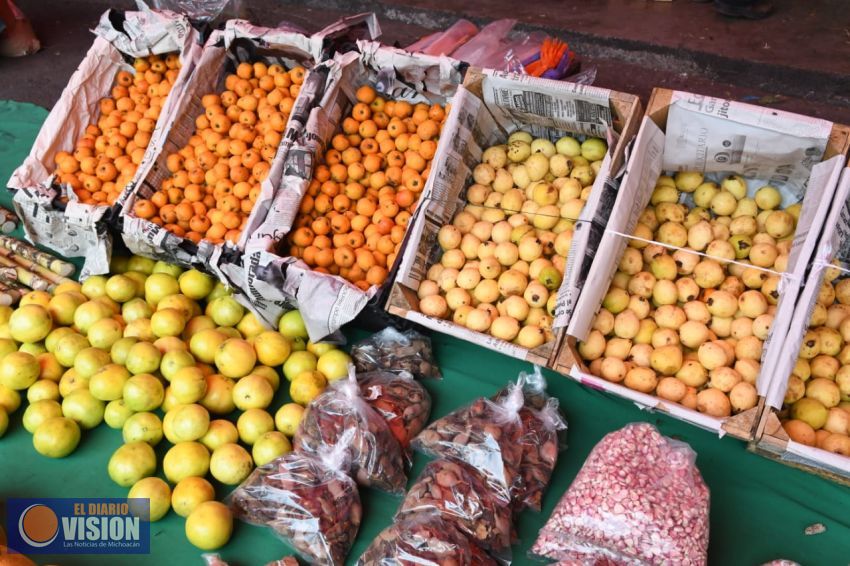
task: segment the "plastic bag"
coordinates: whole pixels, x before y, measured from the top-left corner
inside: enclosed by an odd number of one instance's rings
[[[195,21],[204,22],[215,20],[221,16],[227,19],[239,18],[246,13],[241,0],[153,0],[151,4],[154,9],[161,10],[167,10],[183,14]]]
[[[518,477],[512,488],[512,497],[517,511],[528,508],[540,511],[543,495],[548,485],[557,462],[559,450],[565,447],[565,433],[567,424],[560,411],[558,400],[546,394],[546,382],[539,366],[535,366],[532,374],[521,373],[517,382],[524,392],[524,405],[519,411],[523,431],[519,441],[522,449],[522,460]],[[509,394],[509,389],[505,388],[493,398],[498,401]]]
[[[532,548],[534,554],[575,564],[597,564],[604,559],[613,564],[684,564],[697,565],[706,563],[709,531],[709,492],[695,464],[696,454],[687,444],[666,438],[651,424],[633,423],[604,437],[594,448],[574,481],[557,505]]]
[[[401,448],[383,418],[361,397],[353,366],[349,366],[349,378],[335,382],[309,405],[294,438],[294,448],[309,454],[317,454],[336,445],[347,431],[352,431],[353,436],[348,448],[351,454],[351,473],[358,483],[392,493],[402,493],[407,482]]]
[[[519,412],[523,405],[523,393],[520,387],[511,384],[509,393],[498,401],[480,398],[468,405],[451,413],[429,425],[412,443],[413,448],[436,457],[451,458],[463,461],[474,467],[483,474],[492,488],[510,498],[510,490],[519,474],[519,469],[522,459],[522,448],[519,442],[522,434],[522,425]]]
[[[350,351],[358,373],[381,370],[394,373],[407,372],[418,378],[442,378],[441,374],[434,360],[430,338],[410,329],[403,333],[392,327],[389,327],[355,344]]]
[[[440,459],[429,463],[409,490],[397,514],[397,519],[429,511],[438,511],[444,520],[451,523],[483,548],[493,551],[496,555],[509,554],[512,541],[512,511],[509,498],[491,488],[482,474],[470,465],[460,461]]]
[[[206,553],[201,555],[206,566],[230,566],[227,562],[221,559],[220,555],[216,553]],[[285,556],[278,560],[267,563],[265,566],[299,566],[297,559],[292,556]]]
[[[407,453],[411,440],[426,426],[430,413],[432,404],[430,395],[422,385],[413,379],[412,375],[403,371],[398,374],[382,371],[357,374],[361,396],[386,422],[390,431],[399,443],[403,452]]]
[[[294,451],[256,470],[227,498],[236,518],[253,524],[269,526],[308,562],[334,565],[343,564],[359,529],[362,515],[362,508],[356,484],[346,473],[349,465],[348,444],[353,441],[354,433],[348,431],[335,447],[315,457]]]
[[[400,519],[378,534],[357,562],[358,566],[494,566],[498,564],[482,550],[454,527],[452,523],[441,518],[439,514],[426,512],[416,514]]]

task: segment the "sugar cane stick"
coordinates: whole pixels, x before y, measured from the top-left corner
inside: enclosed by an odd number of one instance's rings
[[[7,236],[0,236],[0,247],[10,251],[58,274],[64,276],[70,275],[74,272],[74,268],[73,264],[57,258],[47,253],[41,251],[20,240]]]
[[[0,248],[0,255],[9,258],[19,265],[39,276],[50,281],[56,285],[63,283],[73,281],[70,279],[62,276],[50,270],[43,267],[32,261],[11,252],[5,249]]]
[[[18,218],[16,214],[3,207],[0,207],[0,232],[7,234],[12,232],[18,226]]]
[[[16,305],[20,300],[23,294],[20,289],[5,285],[0,282],[0,305]]]
[[[33,290],[38,290],[50,292],[56,287],[53,283],[17,265],[12,261],[7,258],[0,256],[0,283],[10,281],[20,283]]]

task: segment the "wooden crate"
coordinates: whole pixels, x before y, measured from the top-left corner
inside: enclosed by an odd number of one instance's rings
[[[550,367],[556,358],[564,333],[563,329],[556,331],[554,339],[534,349],[528,349],[458,325],[448,320],[441,320],[426,316],[420,312],[416,288],[424,276],[424,259],[430,256],[435,244],[434,237],[441,224],[436,215],[431,215],[426,202],[417,221],[426,226],[424,230],[430,230],[430,238],[423,237],[423,226],[418,230],[417,239],[411,240],[405,253],[409,262],[415,257],[420,257],[419,276],[411,276],[408,270],[406,283],[402,273],[396,278],[386,306],[388,312],[436,331],[448,334],[532,363]],[[642,107],[639,98],[630,94],[608,91],[608,100],[614,129],[620,137],[610,153],[610,166],[609,171],[612,176],[624,166],[626,148],[638,129]],[[461,122],[476,121],[482,113],[490,113],[484,98],[484,83],[489,72],[476,68],[470,68],[465,77],[461,97],[473,97],[477,104],[473,112],[465,114]],[[513,81],[512,86],[534,92],[535,85],[542,85],[550,88],[561,83],[524,76],[500,75]],[[457,178],[447,184],[444,196],[456,206],[465,204],[463,193],[467,185],[466,179]],[[455,113],[461,111],[456,100],[451,111]],[[468,148],[464,147],[465,154],[458,161],[470,156]],[[589,263],[578,268],[589,269]],[[598,227],[600,237],[604,225]],[[444,132],[444,137],[456,135]]]
[[[568,331],[564,336],[554,366],[555,370],[584,384],[631,400],[642,406],[665,413],[698,426],[747,441],[751,441],[756,438],[759,425],[766,411],[765,399],[761,396],[756,407],[724,419],[713,418],[651,395],[646,395],[590,374],[588,367],[580,358],[577,348],[578,339]],[[674,91],[656,87],[650,98],[645,117],[665,132],[670,105],[673,101]],[[833,123],[824,155],[823,162],[835,156],[846,156],[850,147],[850,127]],[[630,199],[624,196],[623,206],[644,208],[647,202],[639,202],[635,193]],[[785,337],[785,328],[772,329],[772,339],[781,347]],[[601,271],[593,274],[599,276],[595,282],[602,284]],[[816,226],[814,231],[816,240],[821,226]],[[787,308],[793,312],[794,301],[790,301]],[[606,290],[611,278],[604,280]],[[636,164],[630,163],[628,169],[634,169]],[[823,217],[825,221],[826,212],[824,208]]]
[[[808,329],[814,305],[823,282],[824,264],[830,262],[836,254],[835,250],[847,250],[847,226],[850,221],[850,169],[845,169],[818,245],[819,254],[811,270],[804,290],[799,299],[786,340],[785,349],[774,376],[777,392],[784,394],[791,371],[789,367],[797,358],[803,335]],[[808,471],[844,485],[850,485],[850,456],[843,456],[800,444],[791,440],[781,425],[779,410],[768,406],[761,417],[755,439],[751,446],[752,450],[767,457],[794,467]],[[844,268],[848,268],[847,257],[841,257]]]

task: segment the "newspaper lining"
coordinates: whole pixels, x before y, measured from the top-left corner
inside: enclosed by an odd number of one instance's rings
[[[233,269],[228,263],[243,249],[250,234],[256,230],[270,207],[282,173],[285,156],[301,130],[319,89],[311,71],[322,59],[326,41],[329,37],[344,34],[350,27],[365,24],[371,34],[380,32],[374,14],[365,13],[344,18],[309,37],[286,27],[270,28],[255,26],[244,20],[229,20],[222,31],[214,31],[202,50],[192,82],[181,95],[160,146],[153,152],[138,186],[127,192],[121,202],[125,219],[123,239],[131,251],[186,266],[196,266],[211,270],[227,281]],[[169,174],[165,165],[168,154],[184,146],[195,132],[195,117],[201,113],[201,98],[204,93],[221,91],[228,58],[235,62],[259,58],[270,64],[280,64],[290,68],[300,64],[309,69],[304,83],[297,96],[268,176],[261,184],[261,190],[238,243],[218,245],[203,241],[197,245],[133,214],[133,206],[138,197],[146,198],[154,193]]]
[[[134,71],[125,60],[125,55],[133,57],[178,51],[181,62],[181,70],[162,111],[141,164],[128,188],[142,177],[145,162],[159,143],[164,130],[162,124],[169,120],[173,105],[191,74],[198,51],[195,46],[197,35],[184,17],[168,12],[156,12],[145,9],[139,12],[124,12],[123,31],[115,29],[109,17],[111,10],[103,14],[95,31],[95,40],[43,125],[25,162],[16,169],[8,183],[16,192],[14,202],[27,238],[32,242],[44,245],[67,257],[86,257],[80,277],[108,272],[112,243],[103,221],[109,207],[80,204],[69,187],[55,187],[52,166],[56,153],[73,148],[87,125],[94,121],[99,112],[98,101],[110,92],[116,73],[121,70]],[[64,209],[56,206],[55,201],[59,196],[67,196],[68,202]]]
[[[451,137],[453,143],[441,144],[433,169],[439,173],[433,192],[435,199],[424,204],[424,214],[418,217],[412,231],[411,241],[417,245],[405,248],[396,282],[415,290],[440,254],[435,240],[440,227],[451,222],[456,211],[465,201],[465,188],[471,183],[472,171],[487,147],[501,143],[515,130],[530,130],[536,135],[555,140],[565,135],[590,134],[608,138],[611,142],[588,200],[577,222],[563,282],[559,291],[554,328],[564,327],[575,305],[598,241],[601,236],[619,182],[611,171],[611,159],[618,137],[614,131],[608,90],[540,79],[516,74],[485,71],[481,83],[481,98],[462,86],[453,100],[452,112],[445,126],[445,135]],[[411,310],[405,314],[408,319],[442,332],[452,329],[449,333],[513,357],[525,359],[532,355],[529,350],[484,334],[470,331],[451,322],[434,319]],[[548,357],[556,346],[552,341],[535,350],[537,355]],[[577,116],[573,110],[583,104],[596,110]],[[543,111],[552,113],[548,115],[536,114]]]
[[[769,368],[780,355],[806,268],[815,251],[818,235],[810,226],[822,226],[826,219],[827,210],[834,194],[843,157],[837,157],[820,164],[831,130],[832,124],[782,112],[782,119],[773,120],[765,117],[774,111],[732,101],[713,102],[713,106],[678,113],[673,110],[685,100],[705,100],[701,97],[684,93],[674,93],[666,126],[666,134],[648,117],[644,118],[628,163],[628,170],[609,221],[609,230],[604,236],[588,277],[594,283],[586,288],[582,300],[568,326],[568,334],[581,340],[587,337],[594,318],[616,270],[627,240],[614,232],[632,234],[638,218],[649,201],[658,176],[671,163],[679,163],[682,169],[702,170],[699,160],[691,150],[700,144],[710,153],[710,141],[723,140],[716,132],[693,128],[695,122],[707,127],[722,127],[723,133],[737,132],[739,119],[744,128],[753,124],[762,124],[766,128],[756,128],[748,132],[750,147],[759,148],[782,133],[782,154],[795,156],[799,161],[791,164],[789,171],[808,170],[801,186],[804,193],[797,192],[790,180],[781,189],[784,207],[802,198],[803,205],[786,272],[797,284],[787,280],[783,283],[773,325],[764,346],[762,360],[763,366],[756,383],[759,395],[767,397],[767,403],[775,403],[776,371]],[[700,114],[706,114],[708,108],[724,108],[723,117],[700,123]],[[767,180],[748,178],[748,193],[750,197]],[[747,158],[756,169],[763,166],[754,153]],[[809,154],[806,150],[812,147],[821,148],[818,155]],[[766,154],[770,167],[774,163],[772,154]],[[666,154],[672,146],[672,157]]]
[[[823,222],[823,229],[816,250],[812,255],[813,265],[802,290],[796,289],[800,296],[795,307],[782,315],[790,319],[784,335],[778,342],[785,345],[776,352],[774,356],[765,360],[763,371],[775,376],[765,396],[767,405],[776,409],[782,406],[789,378],[796,362],[801,344],[813,312],[823,280],[825,265],[835,258],[840,258],[845,266],[849,256],[845,255],[850,242],[850,201],[850,170],[845,169],[842,175],[843,156],[836,156],[821,165],[833,164],[827,183],[835,183],[841,174],[841,179],[828,215]],[[801,272],[807,267],[803,262],[799,262]]]
[[[267,324],[276,325],[281,313],[294,306],[300,307],[310,338],[315,341],[333,333],[356,316],[381,289],[374,286],[365,292],[342,278],[314,272],[300,260],[279,255],[276,249],[291,229],[318,160],[319,150],[334,134],[358,87],[368,83],[375,85],[382,96],[413,102],[439,102],[444,104],[460,82],[459,62],[447,58],[411,54],[369,41],[358,41],[359,52],[348,52],[322,64],[321,71],[327,75],[319,102],[312,107],[305,125],[293,142],[284,161],[282,178],[265,217],[246,243],[242,265],[234,264],[221,266],[232,285],[246,293],[239,300],[247,305]],[[423,191],[422,199],[428,199],[435,175],[431,175]],[[420,207],[409,224],[416,224]]]

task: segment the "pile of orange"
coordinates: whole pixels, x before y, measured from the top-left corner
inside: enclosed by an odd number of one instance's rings
[[[56,175],[59,182],[70,186],[80,201],[86,204],[113,204],[128,182],[132,180],[144,155],[162,108],[180,70],[180,61],[177,54],[169,54],[164,57],[156,55],[136,59],[133,64],[135,72],[118,71],[109,97],[102,98],[99,102],[100,115],[96,123],[88,125],[83,136],[79,139],[73,152],[59,151],[55,157]]]
[[[315,271],[341,276],[364,290],[383,283],[394,263],[407,227],[428,177],[441,129],[447,114],[443,106],[387,100],[378,96],[372,87],[365,85],[356,91],[357,102],[342,123],[342,132],[335,135],[325,153],[321,164],[317,165],[288,240],[292,257],[300,258]]]
[[[205,94],[201,100],[204,112],[195,119],[196,130],[185,147],[167,156],[166,165],[171,175],[149,199],[139,199],[134,205],[134,214],[164,227],[171,232],[196,242],[205,239],[214,243],[237,242],[260,192],[261,183],[268,176],[271,163],[278,149],[291,111],[305,75],[305,68],[296,67],[288,71],[279,65],[243,62],[238,65],[236,73],[227,75],[224,85],[226,90],[218,94]]]

